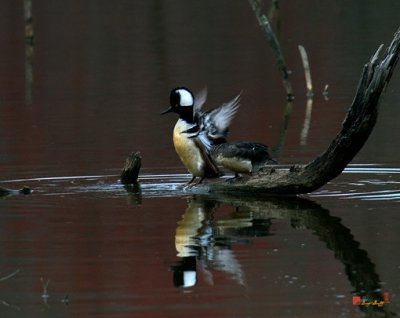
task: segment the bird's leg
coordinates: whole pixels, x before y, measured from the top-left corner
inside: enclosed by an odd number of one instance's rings
[[[198,183],[196,184],[201,184],[205,177],[201,177]]]
[[[185,186],[190,186],[193,182],[195,180],[196,176],[193,175],[192,179],[188,182],[183,185]]]

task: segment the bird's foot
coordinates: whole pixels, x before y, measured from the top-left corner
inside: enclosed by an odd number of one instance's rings
[[[242,179],[242,176],[236,173],[234,177],[230,178],[228,178],[227,177],[226,182],[230,183],[234,183]]]
[[[196,185],[197,185],[201,184],[204,179],[204,177],[200,178],[201,179],[197,182],[198,183],[194,182],[196,178],[194,175],[193,178],[188,182],[184,184],[183,185],[184,188],[190,188]]]

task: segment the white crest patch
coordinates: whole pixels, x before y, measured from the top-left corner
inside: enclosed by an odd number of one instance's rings
[[[192,94],[188,91],[184,89],[180,89],[176,91],[179,93],[180,97],[180,106],[193,106],[194,102],[194,100]]]

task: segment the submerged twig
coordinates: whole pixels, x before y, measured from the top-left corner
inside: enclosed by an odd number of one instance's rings
[[[13,277],[20,272],[20,269],[18,269],[13,272],[7,275],[0,278],[0,282],[5,281]],[[13,305],[9,303],[4,300],[0,300],[0,303],[5,306],[19,311],[21,310],[19,306]]]
[[[5,306],[13,309],[19,311],[21,310],[21,308],[15,305],[13,305],[9,303],[4,300],[0,300],[0,303]]]
[[[306,85],[307,91],[307,97],[310,98],[313,96],[313,88],[312,84],[310,68],[308,56],[306,51],[303,45],[299,45],[298,48],[301,56],[305,74]]]
[[[14,276],[20,272],[20,269],[18,269],[16,270],[10,274],[0,278],[0,282],[3,281],[4,281]]]
[[[49,298],[48,289],[48,288],[50,281],[49,279],[45,281],[44,280],[42,277],[40,279],[42,283],[43,287],[43,292],[41,296],[43,298],[43,302],[47,305],[47,299]]]
[[[294,96],[292,86],[289,80],[289,72],[285,62],[279,42],[272,29],[268,19],[266,15],[262,14],[260,4],[258,0],[248,0],[256,16],[259,23],[260,27],[264,33],[272,50],[278,65],[278,67],[281,73],[283,85],[286,91],[288,100],[293,100]]]
[[[61,300],[62,303],[66,305],[69,305],[70,301],[70,298],[68,294],[64,296]]]

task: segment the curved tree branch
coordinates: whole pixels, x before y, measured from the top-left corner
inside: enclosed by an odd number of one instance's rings
[[[379,102],[391,77],[398,60],[400,52],[400,28],[395,34],[391,44],[381,56],[382,45],[364,67],[353,102],[342,125],[342,129],[324,153],[317,157],[311,162],[305,165],[294,166],[289,169],[276,169],[272,166],[266,167],[259,174],[230,183],[220,180],[195,187],[190,190],[198,193],[211,192],[240,192],[270,194],[280,194],[293,195],[311,192],[319,188],[340,174],[363,146],[374,128],[378,114],[378,108]]]

